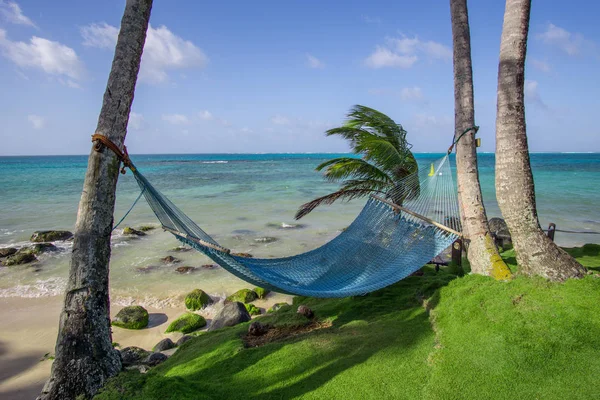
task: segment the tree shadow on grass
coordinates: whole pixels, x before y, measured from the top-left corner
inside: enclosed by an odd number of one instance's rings
[[[412,397],[418,397],[420,388],[426,384],[428,371],[424,361],[434,345],[434,334],[429,321],[428,313],[422,303],[427,299],[430,310],[440,299],[431,296],[456,277],[447,274],[427,275],[421,277],[410,277],[397,284],[365,296],[332,300],[298,298],[295,302],[311,306],[319,319],[331,319],[334,326],[256,348],[244,348],[241,337],[247,329],[247,324],[201,336],[185,344],[183,349],[164,364],[148,374],[144,388],[137,398],[233,398],[241,396],[267,398],[295,398],[320,389],[319,394],[331,398],[350,393],[358,398],[376,395],[409,397],[403,391],[413,391]],[[409,380],[412,385],[402,385],[402,380]],[[328,385],[335,378],[336,384]],[[412,363],[406,360],[419,360]]]

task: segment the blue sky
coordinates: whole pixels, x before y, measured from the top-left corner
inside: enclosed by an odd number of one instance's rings
[[[383,111],[405,127],[416,152],[440,152],[447,148],[452,138],[454,112],[449,1],[318,2],[314,1],[207,2],[155,0],[126,142],[131,153],[324,152],[348,151],[345,142],[324,136],[324,131],[343,122],[346,111],[354,104],[363,104]],[[0,155],[51,154],[88,154],[113,55],[115,39],[125,3],[121,0],[88,1],[0,0],[0,119]],[[575,0],[568,2],[533,2],[526,77],[527,121],[530,151],[600,151],[599,96],[600,45],[599,2]],[[493,151],[496,102],[497,66],[504,5],[501,1],[470,1],[470,11],[476,104],[476,121],[481,127],[482,151]]]

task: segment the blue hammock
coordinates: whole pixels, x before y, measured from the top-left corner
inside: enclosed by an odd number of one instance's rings
[[[446,156],[414,181],[419,195],[414,195],[416,188],[402,187],[406,191],[412,190],[413,196],[403,204],[407,208],[399,207],[384,199],[371,197],[352,224],[331,241],[314,250],[290,257],[269,259],[251,258],[233,254],[227,249],[221,246],[155,188],[135,167],[131,169],[148,203],[160,221],[164,229],[174,234],[177,239],[203,253],[232,274],[254,285],[282,293],[318,297],[342,297],[365,294],[397,282],[419,269],[453,243],[459,236],[457,222],[457,205],[452,176]]]

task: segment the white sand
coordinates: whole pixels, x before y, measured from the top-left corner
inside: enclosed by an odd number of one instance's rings
[[[18,297],[0,298],[0,399],[34,399],[39,393],[50,374],[52,360],[39,361],[48,353],[54,354],[59,318],[62,305],[62,296],[38,298],[22,298]],[[121,347],[136,346],[149,350],[161,340],[168,337],[175,341],[181,337],[181,333],[164,334],[166,327],[175,318],[185,312],[182,304],[182,308],[168,308],[162,309],[146,308],[150,314],[149,328],[141,330],[129,330],[113,327],[113,341],[119,343]],[[267,308],[276,302],[291,301],[291,297],[275,294],[266,299],[254,302],[258,307]],[[201,312],[209,321],[220,305]],[[113,317],[122,307],[114,305],[110,310]]]

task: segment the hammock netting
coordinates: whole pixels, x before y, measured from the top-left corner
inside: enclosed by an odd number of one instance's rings
[[[177,239],[203,253],[232,274],[254,285],[282,293],[318,297],[342,297],[365,294],[392,284],[415,272],[452,244],[459,236],[450,230],[460,231],[456,192],[447,155],[427,168],[405,178],[387,193],[378,193],[376,197],[370,197],[356,219],[335,238],[322,246],[311,251],[289,257],[266,259],[237,256],[221,246],[154,187],[136,168],[132,170],[145,198],[165,229],[174,234]],[[400,204],[411,213],[396,207],[393,203]]]

